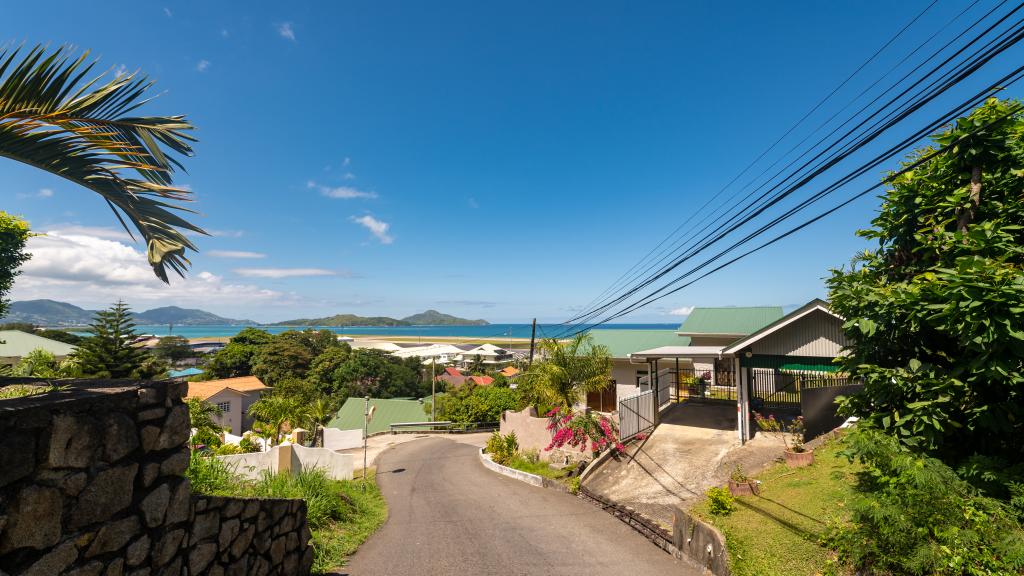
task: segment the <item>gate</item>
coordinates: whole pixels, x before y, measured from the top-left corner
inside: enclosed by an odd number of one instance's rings
[[[786,410],[796,412],[801,410],[802,393],[805,389],[821,387],[823,383],[846,379],[838,373],[838,368],[830,358],[755,355],[749,358],[741,357],[741,369],[748,373],[751,385],[751,408],[756,411],[764,409]]]
[[[735,373],[731,370],[697,370],[690,368],[688,369],[679,369],[677,376],[679,384],[679,401],[735,403],[737,399],[737,391]]]
[[[621,399],[618,407],[620,440],[624,442],[634,437],[638,434],[653,428],[655,424],[655,418],[653,402],[654,391],[650,390]]]

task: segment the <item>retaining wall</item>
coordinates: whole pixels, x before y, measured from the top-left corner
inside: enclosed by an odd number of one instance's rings
[[[34,576],[155,576],[308,574],[313,557],[304,501],[213,497],[192,494],[189,482],[183,475],[189,463],[189,414],[182,400],[187,384],[173,382],[71,381],[66,389],[38,396],[0,401],[0,435],[5,441],[0,450],[0,573]]]
[[[252,479],[258,479],[263,471],[274,473],[285,471],[293,473],[320,468],[326,470],[328,477],[338,480],[352,480],[354,470],[354,456],[350,454],[340,454],[325,448],[311,448],[298,445],[286,444],[272,447],[268,452],[261,452],[221,456],[217,457],[235,471],[237,475]]]
[[[521,451],[536,450],[541,459],[558,464],[565,464],[590,460],[590,452],[582,452],[576,449],[556,449],[549,451],[544,449],[551,444],[553,433],[547,429],[549,421],[546,417],[538,417],[535,407],[531,406],[519,412],[509,410],[503,413],[499,426],[499,432],[504,435],[515,432]]]

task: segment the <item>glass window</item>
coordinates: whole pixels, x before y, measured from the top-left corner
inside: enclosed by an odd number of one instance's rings
[[[229,402],[222,402],[217,404],[217,408],[222,412],[227,413],[231,411],[231,403]]]

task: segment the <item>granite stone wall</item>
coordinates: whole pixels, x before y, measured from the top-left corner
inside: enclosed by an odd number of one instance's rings
[[[184,474],[189,462],[189,414],[182,400],[187,384],[174,382],[74,381],[64,389],[39,396],[0,401],[0,575],[83,576],[306,575],[313,561],[304,500],[242,499],[193,495]]]

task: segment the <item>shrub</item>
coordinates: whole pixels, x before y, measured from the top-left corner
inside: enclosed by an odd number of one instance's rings
[[[216,495],[239,495],[244,489],[244,482],[234,475],[233,471],[223,462],[219,459],[203,455],[197,452],[193,452],[186,474],[190,481],[194,492],[203,494]]]
[[[212,451],[216,455],[229,455],[242,454],[246,452],[239,445],[224,443]]]
[[[248,436],[244,436],[240,441],[238,446],[242,451],[247,453],[260,452],[262,451],[260,444],[253,440]]]
[[[724,516],[729,514],[736,510],[735,500],[727,488],[721,487],[712,487],[707,490],[706,494],[708,501],[708,511],[713,515],[720,516]]]
[[[437,398],[436,414],[439,419],[462,423],[497,422],[501,419],[501,415],[507,410],[517,410],[521,408],[522,401],[520,392],[514,389],[490,386],[470,386],[466,385],[455,389],[444,395]]]
[[[897,440],[881,432],[870,430],[859,430],[847,436],[848,454],[857,456],[866,464],[857,484],[858,494],[850,504],[851,523],[832,525],[828,540],[854,566],[873,573],[955,575],[1019,574],[1024,567],[1024,531],[1008,504],[979,494],[978,490],[963,480],[949,467],[936,459],[919,456],[899,447]]]
[[[491,457],[494,462],[502,465],[506,465],[517,455],[519,446],[517,438],[514,432],[504,436],[497,431],[494,431],[488,441],[485,450]]]
[[[548,451],[565,446],[578,447],[581,452],[589,448],[595,454],[607,448],[618,451],[623,451],[624,447],[619,441],[617,428],[608,418],[584,412],[573,412],[556,407],[547,414],[549,421],[547,429],[554,431],[551,442],[544,450]]]
[[[579,493],[581,486],[581,479],[577,476],[568,479],[567,482],[568,488],[570,493],[575,495]]]

